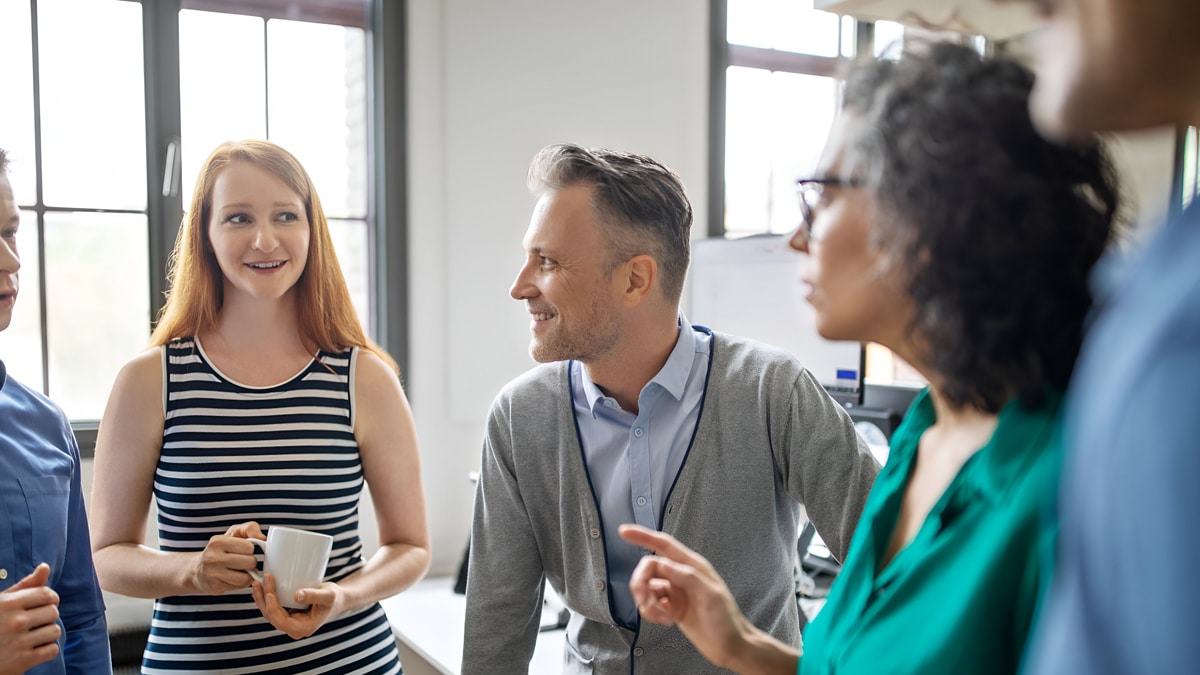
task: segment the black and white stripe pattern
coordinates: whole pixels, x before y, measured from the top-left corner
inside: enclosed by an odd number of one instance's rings
[[[278,524],[328,534],[335,538],[325,580],[339,580],[363,567],[358,529],[358,505],[364,477],[353,431],[352,376],[358,349],[337,354],[321,353],[304,371],[281,385],[260,388],[243,386],[223,376],[206,358],[197,340],[177,339],[164,347],[165,397],[164,441],[153,487],[159,514],[160,547],[165,551],[196,551],[232,525],[254,519],[266,530]],[[379,604],[337,618],[306,639],[295,641],[266,623],[247,590],[216,596],[181,596],[157,599],[143,666],[143,673],[400,673],[401,669],[391,629]]]

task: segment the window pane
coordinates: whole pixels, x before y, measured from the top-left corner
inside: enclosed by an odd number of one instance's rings
[[[99,419],[118,370],[128,359],[146,347],[149,335],[149,310],[147,218],[141,215],[80,213],[51,213],[46,215],[46,284],[49,352],[50,394],[72,419]]]
[[[1183,207],[1188,207],[1195,198],[1200,187],[1200,146],[1200,136],[1198,136],[1196,127],[1188,127],[1185,136],[1181,194]]]
[[[799,223],[799,211],[795,188],[795,180],[812,174],[822,151],[838,105],[838,83],[831,78],[731,67],[727,71],[726,149],[726,231],[733,235],[763,232],[787,233]]]
[[[33,389],[44,391],[42,364],[40,308],[40,291],[38,253],[37,221],[36,213],[29,211],[20,211],[21,223],[17,243],[21,264],[19,272],[19,292],[10,327],[0,333],[0,355],[9,374]]]
[[[725,230],[732,235],[766,231],[769,220],[770,170],[770,132],[763,126],[769,95],[770,71],[730,66],[727,70],[725,176]]]
[[[895,60],[899,58],[903,48],[904,32],[904,25],[895,22],[885,21],[876,21],[875,26],[874,49],[876,57]]]
[[[3,93],[3,102],[0,106],[0,148],[5,149],[10,161],[9,169],[16,202],[20,205],[33,205],[36,200],[36,179],[32,86],[32,47],[29,3],[4,1],[0,3],[0,26],[4,27],[4,35],[0,42],[0,64],[5,64],[0,73],[0,89]]]
[[[875,343],[866,343],[866,366],[865,377],[866,381],[873,384],[894,385],[904,385],[920,387],[928,384],[924,377],[914,368],[890,350],[882,345]]]
[[[371,333],[369,320],[370,284],[369,268],[370,264],[369,234],[366,222],[361,220],[330,220],[329,225],[337,256],[348,286],[352,301],[364,330]]]
[[[822,56],[835,57],[839,55],[839,17],[834,14],[813,9],[812,0],[728,0],[727,34],[729,43],[755,47],[776,49]]]
[[[270,20],[268,26],[269,133],[271,139],[294,153],[311,175],[327,213],[335,217],[365,218],[367,197],[367,136],[365,34],[361,29],[294,21]]]
[[[852,58],[856,56],[857,52],[857,23],[854,18],[847,16],[841,17],[841,54],[843,57]]]
[[[147,196],[142,18],[140,4],[116,0],[41,0],[38,5],[44,199],[47,205],[144,210]]]
[[[217,145],[225,141],[267,137],[266,120],[266,75],[263,19],[255,17],[186,10],[180,12],[180,87],[182,147],[181,158],[181,192],[184,208],[188,208],[199,167]]]

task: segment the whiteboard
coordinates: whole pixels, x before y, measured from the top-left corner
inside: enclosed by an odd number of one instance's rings
[[[785,349],[794,354],[825,388],[841,402],[858,404],[861,400],[863,353],[862,343],[825,340],[817,333],[814,312],[805,298],[800,276],[805,257],[788,247],[787,237],[779,235],[758,235],[737,239],[712,238],[693,242],[693,257],[689,279],[690,293],[690,321],[720,331],[754,339]]]

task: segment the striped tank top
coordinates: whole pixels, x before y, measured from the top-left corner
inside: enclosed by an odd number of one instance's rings
[[[177,552],[201,551],[210,538],[239,523],[254,520],[266,531],[275,524],[324,533],[335,538],[325,580],[338,581],[363,567],[357,507],[364,480],[353,428],[353,377],[357,348],[336,354],[321,352],[303,371],[280,386],[244,387],[221,374],[207,359],[198,341],[179,338],[164,346],[165,400],[164,440],[154,480],[161,550]],[[260,613],[247,588],[217,596],[192,595],[161,598],[155,601],[151,632],[142,665],[142,673],[285,673],[390,674],[402,672],[391,628],[379,603],[339,616],[305,639],[294,640],[270,625]]]

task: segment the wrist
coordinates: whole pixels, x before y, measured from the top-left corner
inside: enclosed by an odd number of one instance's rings
[[[783,643],[751,624],[743,618],[743,623],[728,667],[741,675],[794,675],[798,670],[799,653],[796,649]]]
[[[182,590],[184,594],[195,595],[208,593],[201,583],[201,562],[202,552],[193,552],[191,553],[183,553],[176,586]]]

